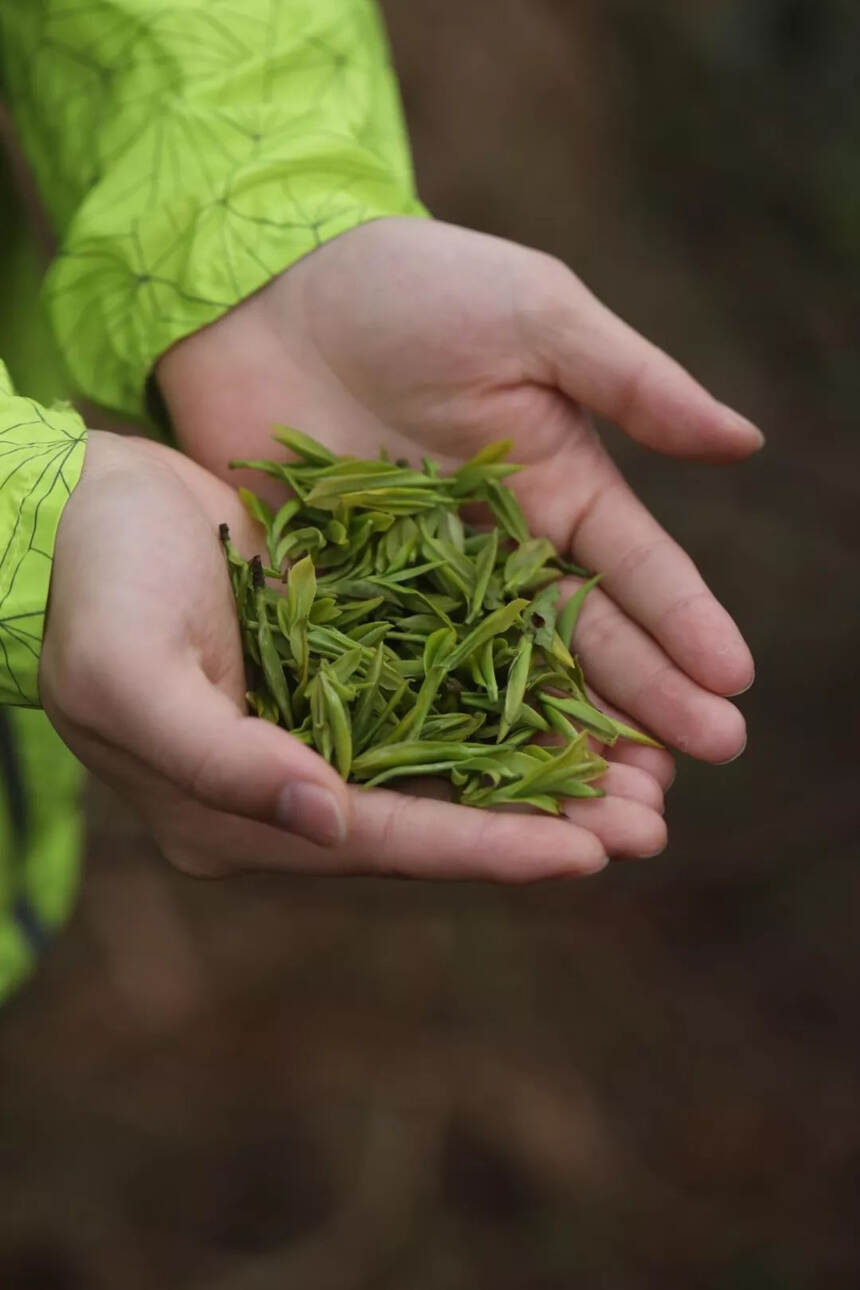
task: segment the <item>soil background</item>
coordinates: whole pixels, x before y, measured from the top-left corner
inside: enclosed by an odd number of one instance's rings
[[[767,430],[768,450],[742,469],[708,470],[649,456],[606,431],[636,488],[692,554],[751,639],[759,680],[742,702],[751,729],[747,756],[722,770],[684,763],[670,797],[671,850],[657,862],[615,866],[595,881],[518,890],[370,882],[251,879],[203,886],[170,873],[116,802],[94,790],[87,876],[78,913],[29,988],[0,1016],[0,1285],[11,1290],[604,1290],[800,1290],[860,1285],[860,1030],[860,870],[858,866],[858,407],[860,396],[860,23],[855,0],[390,0],[385,4],[409,115],[422,194],[437,215],[536,245],[564,257],[609,304]]]

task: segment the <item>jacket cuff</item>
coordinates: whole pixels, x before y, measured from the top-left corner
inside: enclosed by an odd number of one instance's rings
[[[427,216],[406,176],[396,174],[375,155],[342,135],[300,133],[256,149],[252,157],[229,167],[203,190],[163,197],[142,218],[113,199],[111,189],[122,185],[124,176],[116,174],[84,202],[48,275],[46,292],[53,323],[76,386],[88,397],[127,416],[145,418],[145,384],[156,361],[172,344],[214,321],[308,253],[353,227],[388,215]]]

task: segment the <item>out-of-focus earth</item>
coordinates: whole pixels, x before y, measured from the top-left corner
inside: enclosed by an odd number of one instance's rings
[[[858,408],[860,401],[860,17],[852,0],[387,0],[423,196],[438,216],[534,244],[564,257],[609,304],[766,428],[769,449],[745,468],[714,471],[651,457],[606,431],[635,487],[695,558],[746,631],[758,659],[758,684],[741,702],[751,726],[747,756],[721,770],[684,764],[669,800],[672,847],[659,861],[614,867],[592,882],[513,890],[380,882],[253,879],[202,885],[170,873],[121,807],[95,790],[88,869],[78,913],[31,985],[0,1018],[0,1286],[22,1290],[712,1290],[803,1290],[860,1285],[860,1029],[860,796],[858,792]]]

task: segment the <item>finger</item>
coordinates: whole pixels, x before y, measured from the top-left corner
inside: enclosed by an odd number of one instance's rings
[[[665,808],[663,791],[654,776],[637,766],[620,763],[610,763],[609,769],[599,781],[598,786],[603,789],[609,798],[617,798],[633,801],[659,814],[663,814]]]
[[[391,791],[348,789],[327,765],[297,741],[271,724],[237,716],[228,698],[220,713],[218,730],[211,715],[200,722],[204,737],[218,749],[237,747],[237,758],[208,754],[192,773],[190,763],[201,749],[175,726],[176,743],[160,738],[171,715],[161,703],[153,704],[148,731],[138,712],[129,714],[137,734],[123,754],[143,761],[148,773],[137,777],[132,791],[167,856],[185,870],[213,876],[244,870],[410,876],[431,879],[465,879],[520,883],[561,876],[585,876],[603,869],[609,860],[600,841],[585,828],[551,817],[497,813]],[[338,839],[315,838],[311,828],[275,827],[278,797],[285,780],[321,769],[348,799],[349,834]],[[239,783],[240,761],[251,758],[256,773]]]
[[[530,833],[535,824],[551,830],[556,821],[542,815],[523,816],[447,806],[445,811],[427,813],[427,827],[435,815],[431,863],[445,865],[434,842],[447,821],[459,831],[451,838],[454,846],[454,869],[440,868],[420,876],[445,877],[488,877],[503,881],[520,881],[571,873],[567,866],[558,870],[556,861]],[[609,856],[650,857],[665,849],[667,831],[661,817],[664,796],[651,776],[635,768],[619,766],[611,767],[598,783],[607,796],[581,803],[565,802],[563,808],[566,818],[595,837]],[[394,802],[385,802],[374,792],[360,796],[357,811],[368,803],[371,809],[383,808],[405,813],[414,825],[417,821],[416,802],[425,806],[440,805],[440,791],[432,799],[425,796],[426,782],[419,796],[393,793]],[[508,858],[495,851],[509,833],[515,849]],[[464,844],[464,829],[471,828],[482,841]],[[549,870],[535,871],[537,851]],[[463,868],[464,851],[468,850],[469,870]],[[377,845],[371,840],[368,855],[374,855]],[[358,828],[353,840],[357,843],[360,832]],[[444,794],[445,785],[436,785]],[[498,821],[503,822],[497,837]]]
[[[247,716],[231,698],[212,685],[191,659],[164,658],[129,648],[123,670],[107,669],[98,685],[98,693],[81,705],[91,732],[118,744],[117,732],[122,732],[120,750],[138,759],[177,790],[200,803],[234,815],[262,821],[328,847],[344,843],[350,823],[350,797],[344,782],[322,758],[283,730],[270,723]],[[131,674],[136,678],[133,687],[123,681]]]
[[[715,462],[742,459],[764,446],[764,436],[747,420],[715,399],[679,365],[611,312],[572,274],[556,274],[543,307],[533,310],[529,320],[539,352],[550,366],[550,379],[571,398],[621,426],[631,438],[659,452],[695,460]]]
[[[425,879],[482,880],[518,884],[558,877],[586,876],[602,870],[609,861],[601,842],[589,830],[563,819],[480,810],[381,789],[366,791],[352,789],[352,827],[346,844],[328,850],[265,825],[213,810],[160,792],[142,808],[167,857],[185,871],[214,877],[245,870],[335,875],[396,876]]]
[[[206,876],[221,876],[243,870],[409,876],[432,879],[474,879],[516,883],[596,873],[605,866],[607,854],[642,857],[654,855],[665,846],[666,831],[658,813],[662,808],[662,794],[651,776],[633,767],[612,766],[600,783],[608,797],[565,806],[566,822],[539,816],[496,813],[455,806],[437,799],[380,790],[355,792],[354,827],[346,845],[324,851],[299,837],[181,798],[174,785],[153,773],[135,776],[140,806],[168,858],[184,870]]]
[[[663,792],[655,776],[635,765],[620,764],[610,764],[608,771],[595,783],[610,797],[616,797],[638,802],[662,814],[665,807]],[[444,780],[428,777],[400,780],[400,790],[405,790],[414,796],[428,798],[439,801],[453,801],[452,785]],[[609,750],[597,749],[599,754],[604,755]]]
[[[588,567],[602,570],[601,589],[657,640],[682,669],[702,685],[718,694],[735,695],[750,687],[755,673],[752,656],[733,620],[709,590],[690,557],[673,541],[636,497],[615,467],[610,465],[581,513],[571,538],[577,558]]]
[[[655,780],[664,795],[672,786],[677,776],[677,769],[673,755],[666,750],[649,748],[621,739],[613,748],[603,748],[602,755],[613,765],[622,765],[641,770]],[[617,710],[608,706],[602,709],[611,714]]]
[[[626,739],[620,739],[614,747],[598,747],[598,751],[615,767],[623,766],[640,770],[653,779],[664,794],[671,786],[676,778],[677,770],[673,756],[667,749],[653,748],[635,743]],[[588,694],[594,704],[603,712],[628,725],[636,724],[629,714],[622,713],[588,686]]]
[[[608,796],[601,799],[566,802],[563,809],[568,820],[589,830],[599,838],[609,856],[616,858],[651,858],[664,851],[668,839],[666,823],[658,812],[640,802],[621,797]]]
[[[507,883],[520,883],[562,876],[589,875],[605,867],[608,858],[600,841],[588,829],[547,816],[510,814],[466,807],[379,789],[355,794],[353,843],[357,860],[374,873],[437,879],[485,879]]]
[[[584,876],[604,868],[608,854],[645,857],[655,854],[665,845],[665,830],[658,821],[663,807],[662,793],[652,776],[634,767],[612,765],[599,783],[608,796],[593,802],[568,805],[568,823],[541,816],[504,814],[452,806],[441,797],[447,786],[437,781],[419,781],[422,791],[436,784],[437,796],[417,798],[403,793],[354,791],[356,824],[345,844],[324,850],[305,839],[185,796],[172,775],[168,778],[134,756],[91,739],[89,763],[100,776],[134,801],[166,857],[181,870],[198,876],[221,877],[244,871],[275,871],[323,874],[396,874],[409,877],[476,879],[519,883],[560,876]],[[573,806],[586,807],[578,819]]]
[[[668,745],[697,758],[719,764],[733,759],[743,750],[746,735],[743,717],[730,702],[701,688],[669,659],[656,642],[634,623],[598,588],[587,599],[575,631],[574,648],[582,659],[586,676],[601,694]]]

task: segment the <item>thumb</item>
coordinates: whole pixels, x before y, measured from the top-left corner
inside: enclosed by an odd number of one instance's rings
[[[134,687],[146,701],[131,700],[135,710],[122,713],[123,746],[193,799],[210,808],[276,826],[321,846],[334,847],[346,841],[350,819],[350,794],[338,774],[318,755],[287,732],[266,721],[245,715],[229,696],[211,684],[199,668],[162,670],[159,685]]]
[[[553,280],[548,302],[533,314],[531,321],[539,356],[550,369],[550,379],[566,396],[619,425],[631,438],[656,451],[674,456],[710,462],[740,460],[762,448],[765,438],[752,423],[711,396],[681,366],[612,313],[567,269]]]

